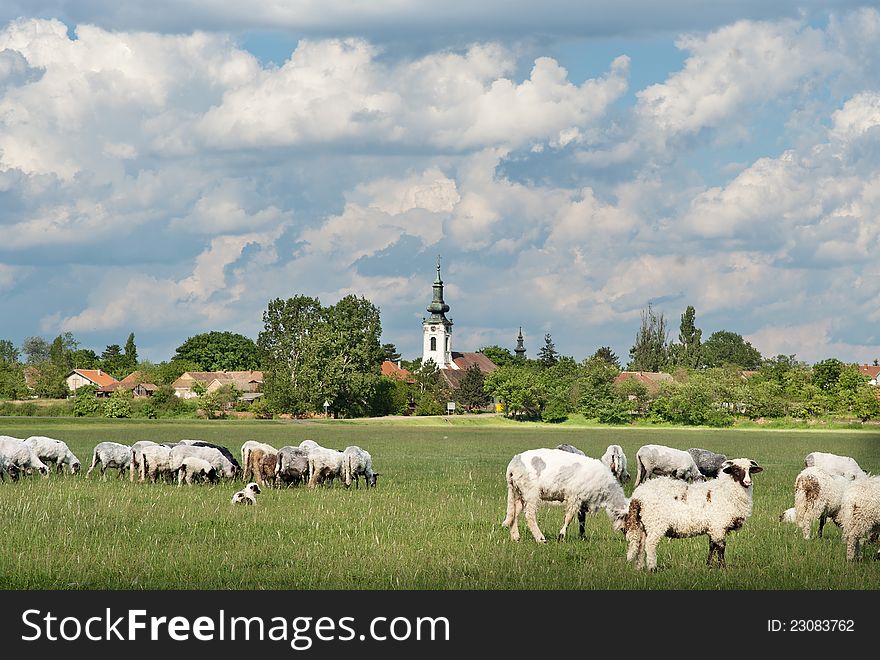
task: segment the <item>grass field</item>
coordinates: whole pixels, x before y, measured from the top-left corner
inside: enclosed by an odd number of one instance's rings
[[[880,431],[797,431],[552,427],[487,419],[419,420],[305,423],[238,421],[154,421],[5,418],[0,421],[0,435],[46,435],[65,440],[84,465],[80,475],[0,483],[0,587],[7,589],[825,589],[880,589],[880,562],[871,559],[877,547],[869,545],[859,563],[847,564],[839,530],[829,523],[824,539],[805,541],[795,526],[778,522],[778,513],[793,505],[793,483],[806,453],[817,450],[854,456],[866,471],[880,474]],[[612,529],[605,513],[588,517],[588,539],[578,541],[575,523],[565,543],[535,544],[522,521],[523,540],[514,544],[501,526],[506,504],[505,466],[515,452],[565,442],[573,444],[598,457],[609,443],[621,444],[632,464],[637,447],[650,442],[683,448],[698,446],[757,461],[766,470],[755,477],[754,512],[741,531],[728,536],[727,570],[706,569],[707,537],[661,541],[658,551],[659,572],[646,575],[625,562],[626,540]],[[95,444],[109,440],[128,444],[141,439],[170,441],[195,437],[228,446],[237,455],[241,443],[252,438],[278,447],[311,438],[330,448],[356,444],[369,450],[381,475],[377,490],[333,488],[264,490],[257,507],[233,507],[228,500],[241,483],[186,487],[84,477]],[[562,507],[541,507],[537,519],[548,539],[554,538],[562,520]]]

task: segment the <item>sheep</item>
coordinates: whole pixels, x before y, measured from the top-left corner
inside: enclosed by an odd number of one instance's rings
[[[276,464],[275,480],[277,485],[283,483],[288,486],[306,482],[308,478],[308,452],[300,447],[286,446],[279,449]]]
[[[584,452],[570,444],[565,443],[557,445],[555,449],[583,456],[587,456]]]
[[[260,447],[251,447],[247,453],[248,462],[245,466],[245,474],[250,474],[258,484],[263,485],[267,483],[274,484],[278,454],[277,450],[273,450],[269,452]]]
[[[139,453],[138,460],[140,467],[140,481],[142,482],[149,478],[153,483],[157,480],[159,476],[168,475],[173,472],[171,465],[171,455],[172,449],[166,446],[157,444],[152,444],[143,447]]]
[[[621,484],[625,483],[630,480],[630,475],[627,470],[627,460],[623,448],[615,444],[609,445],[600,460],[604,464],[609,468]]]
[[[183,440],[178,444],[186,444],[197,447],[208,447],[216,449],[222,453],[232,464],[236,473],[241,473],[242,467],[229,449],[226,447],[200,440]]]
[[[726,566],[724,555],[726,533],[740,529],[752,512],[752,475],[764,470],[753,460],[741,458],[725,461],[716,479],[689,484],[670,477],[661,477],[647,481],[635,489],[631,496],[626,523],[626,534],[628,542],[627,561],[637,560],[637,568],[642,569],[646,563],[649,570],[655,571],[657,566],[656,548],[661,537],[682,538],[708,534],[710,543],[707,565],[712,565],[713,556],[717,555],[718,565],[722,568]]]
[[[343,478],[343,453],[333,449],[319,448],[311,450],[308,455],[309,475],[308,488],[315,488],[319,482],[325,483],[328,478],[331,485],[334,478],[338,477]]]
[[[687,450],[693,459],[702,475],[708,478],[716,478],[722,464],[727,460],[727,456],[723,454],[719,454],[705,449],[697,448],[691,448]]]
[[[817,467],[822,469],[831,474],[836,474],[847,478],[851,480],[861,478],[868,476],[853,458],[844,456],[839,456],[834,454],[819,452],[811,452],[805,456],[804,463],[804,467]]]
[[[130,449],[130,461],[129,465],[130,475],[130,479],[133,483],[136,473],[141,474],[142,472],[141,457],[143,449],[148,446],[153,446],[157,444],[156,442],[145,440],[134,442]]]
[[[206,461],[215,468],[218,476],[231,479],[235,477],[236,473],[232,462],[227,459],[220,450],[212,447],[204,447],[184,444],[180,444],[170,449],[169,462],[168,470],[171,472],[177,472],[185,458],[190,457],[195,457],[200,458]]]
[[[40,459],[33,450],[24,440],[10,436],[0,436],[0,464],[4,465],[3,471],[9,474],[14,481],[22,471],[38,470],[44,478],[48,478],[49,474],[48,468]]]
[[[805,540],[810,538],[811,526],[814,520],[819,520],[818,536],[822,538],[823,528],[827,518],[831,518],[835,523],[839,524],[838,516],[842,502],[844,492],[852,481],[846,477],[829,473],[818,467],[807,467],[798,474],[795,481],[795,522],[802,529]]]
[[[62,473],[65,465],[67,466],[71,474],[77,474],[81,466],[79,459],[73,453],[65,442],[55,439],[43,436],[32,436],[23,441],[30,446],[41,460],[48,465],[50,463],[54,464],[58,473]]]
[[[880,532],[880,477],[874,476],[853,481],[845,490],[838,516],[841,526],[842,536],[846,545],[846,561],[855,561],[860,551],[860,546],[864,539],[876,541]],[[875,557],[880,560],[880,550]]]
[[[780,514],[779,519],[780,522],[795,523],[797,522],[796,510],[794,507],[787,509]]]
[[[261,493],[261,490],[258,484],[254,482],[250,482],[244,488],[233,495],[231,502],[233,504],[256,505],[256,495]]]
[[[348,446],[343,452],[343,465],[344,483],[346,487],[350,487],[353,477],[355,482],[356,488],[359,488],[359,474],[364,476],[367,488],[372,487],[376,487],[377,478],[381,473],[374,472],[372,468],[372,459],[370,453],[357,446]]]
[[[249,464],[250,463],[248,454],[251,449],[258,447],[269,453],[277,453],[277,449],[267,444],[252,440],[249,440],[242,444],[240,451],[241,455],[241,464],[243,472],[242,477],[245,480],[253,476]]]
[[[302,449],[309,451],[316,449],[322,448],[318,443],[312,440],[308,439],[302,441],[299,446]]]
[[[623,531],[628,503],[620,484],[609,468],[597,459],[552,449],[541,449],[528,451],[515,455],[508,464],[506,471],[506,479],[508,486],[507,513],[502,525],[509,528],[512,541],[519,541],[518,517],[521,511],[525,511],[526,522],[535,540],[539,543],[546,543],[546,539],[538,527],[536,516],[539,501],[562,501],[565,511],[564,521],[557,538],[564,541],[567,528],[574,515],[582,511],[594,512],[604,507],[615,531]]]
[[[660,445],[649,444],[641,447],[636,454],[637,474],[635,488],[653,475],[664,475],[687,481],[702,480],[702,476],[694,460],[688,452]]]
[[[200,480],[208,481],[214,483],[218,481],[217,469],[204,459],[194,456],[190,456],[183,459],[180,466],[177,471],[178,479],[178,486],[181,486],[184,481],[190,485],[195,481]]]
[[[117,478],[122,477],[125,470],[130,470],[131,458],[131,448],[130,446],[114,442],[101,442],[94,448],[92,462],[86,474],[88,479],[99,462],[101,465],[101,474],[102,480],[106,480],[106,471],[109,467],[117,469]]]

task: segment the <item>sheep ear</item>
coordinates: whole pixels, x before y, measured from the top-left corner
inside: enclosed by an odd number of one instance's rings
[[[750,469],[750,473],[755,474],[763,471],[763,468],[758,465],[755,461],[750,461],[751,465]]]
[[[733,461],[727,460],[723,462],[721,466],[721,470],[726,473],[730,474],[734,465]]]

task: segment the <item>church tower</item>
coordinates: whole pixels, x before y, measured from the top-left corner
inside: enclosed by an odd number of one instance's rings
[[[433,298],[426,310],[432,314],[427,318],[423,319],[423,351],[422,362],[426,363],[428,359],[432,359],[439,369],[458,369],[451,357],[451,347],[452,321],[446,318],[445,314],[451,308],[443,301],[443,284],[440,274],[440,257],[438,256],[436,269],[437,273],[433,286]]]
[[[519,329],[519,334],[517,338],[517,342],[516,347],[514,351],[517,357],[521,359],[525,359],[526,350],[524,346],[524,340],[521,327]]]

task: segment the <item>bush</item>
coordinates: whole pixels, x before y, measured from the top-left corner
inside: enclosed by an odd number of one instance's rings
[[[254,400],[250,405],[249,410],[257,419],[271,419],[273,415],[268,403],[262,398]]]
[[[564,421],[568,418],[568,414],[565,402],[555,398],[553,398],[547,402],[541,412],[541,417],[542,421],[550,423],[559,423]]]
[[[130,402],[126,397],[118,396],[115,394],[105,401],[103,406],[104,416],[110,418],[130,418],[132,415],[132,407]]]
[[[414,414],[420,416],[426,416],[443,415],[445,412],[445,407],[435,400],[429,393],[425,392],[419,398]]]
[[[92,396],[82,395],[78,392],[73,404],[72,409],[73,415],[77,417],[86,417],[99,416],[103,413],[103,408],[100,401],[96,398],[93,391]]]
[[[628,401],[608,401],[599,407],[597,411],[597,418],[600,423],[607,424],[627,424],[631,423],[633,415],[632,415]]]

